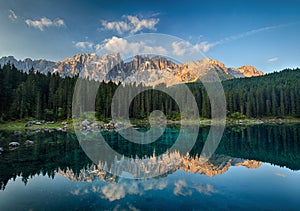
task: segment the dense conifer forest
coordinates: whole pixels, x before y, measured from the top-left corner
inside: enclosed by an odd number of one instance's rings
[[[72,118],[72,100],[75,83],[78,77],[67,77],[63,78],[56,74],[43,74],[36,72],[32,69],[29,73],[25,73],[18,70],[12,65],[8,64],[0,68],[0,121],[7,121],[34,118],[34,119],[55,120],[62,120]],[[282,71],[273,73],[258,77],[233,79],[222,82],[225,91],[227,104],[227,117],[238,118],[285,117],[300,117],[300,85],[298,81],[300,77],[300,69],[287,69]],[[129,107],[130,117],[137,118],[145,118],[154,110],[162,110],[167,116],[170,119],[176,120],[180,118],[179,108],[173,99],[165,93],[155,90],[148,90],[135,97]],[[111,102],[115,91],[120,84],[91,81],[88,83],[93,83],[99,85],[96,101],[96,117],[102,121],[111,117]],[[200,113],[200,117],[206,118],[210,118],[210,103],[206,91],[201,83],[191,83],[187,85],[190,89],[195,97]],[[124,88],[132,86],[137,87],[142,85],[130,84]],[[169,89],[175,89],[183,85],[176,85]],[[128,97],[131,94],[129,90]]]

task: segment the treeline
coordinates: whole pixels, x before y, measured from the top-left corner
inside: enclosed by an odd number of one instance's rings
[[[62,78],[57,74],[49,74],[45,75],[32,70],[27,73],[21,72],[14,67],[8,64],[0,68],[0,121],[32,118],[50,120],[60,120],[72,118],[72,101],[74,89],[78,77],[68,77]],[[300,117],[300,87],[298,80],[300,77],[300,69],[289,70],[289,69],[259,77],[228,80],[223,82],[227,103],[227,115],[234,118],[255,117]],[[189,109],[186,105],[185,112],[180,114],[178,105],[172,98],[165,93],[153,89],[143,92],[136,96],[129,106],[124,102],[119,102],[123,107],[119,109],[129,108],[129,116],[135,118],[145,118],[154,110],[160,110],[164,112],[169,119],[179,119],[183,115],[189,115]],[[111,117],[111,103],[116,89],[122,85],[111,82],[107,83],[79,79],[81,82],[81,88],[84,92],[78,92],[82,101],[90,101],[94,99],[88,99],[88,88],[84,87],[87,83],[91,83],[98,88],[95,104],[96,117],[103,120]],[[210,118],[210,102],[204,87],[201,83],[191,83],[187,85],[193,94],[198,105],[200,117]],[[190,102],[185,101],[186,92],[182,92],[180,85],[169,88],[175,95],[181,95],[182,103],[190,106]],[[142,89],[142,85],[133,84],[122,87],[126,90],[123,99],[128,99],[132,94],[131,87]],[[88,111],[91,109],[83,106],[81,112]],[[158,85],[164,88],[164,84]]]
[[[223,86],[226,93],[227,103],[227,109],[230,113],[239,112],[249,117],[263,117],[267,116],[280,117],[284,117],[288,116],[300,118],[300,86],[299,82],[300,74],[300,69],[296,69],[286,69],[282,71],[268,74],[264,76],[258,77],[236,79],[225,81],[223,82]]]
[[[76,81],[77,77],[71,78],[70,77],[62,78],[57,74],[50,74],[45,75],[38,72],[35,73],[33,69],[27,73],[21,72],[14,67],[8,64],[0,68],[0,120],[12,120],[30,118],[51,120],[71,118],[72,110],[71,111],[72,99],[72,91]]]

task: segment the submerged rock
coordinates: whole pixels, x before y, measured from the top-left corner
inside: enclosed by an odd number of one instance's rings
[[[34,145],[34,141],[28,140],[26,140],[25,143],[25,145],[29,146],[30,145]]]
[[[20,131],[14,131],[14,135],[17,135],[15,136],[20,135],[23,133]]]
[[[20,143],[16,142],[10,142],[9,145],[9,147],[19,147],[20,145]]]

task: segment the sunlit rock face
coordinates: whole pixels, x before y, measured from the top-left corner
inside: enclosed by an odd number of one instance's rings
[[[264,75],[263,72],[259,71],[255,68],[252,66],[243,66],[239,68],[238,67],[238,71],[242,73],[245,77],[258,76]]]
[[[79,77],[91,79],[98,81],[109,81],[125,83],[134,83],[154,86],[160,83],[164,83],[168,85],[199,81],[205,76],[213,72],[217,72],[221,80],[243,77],[262,76],[264,73],[251,66],[244,66],[237,68],[227,68],[224,64],[219,61],[207,58],[199,61],[177,64],[174,62],[163,57],[147,55],[139,56],[135,56],[131,61],[125,62],[121,59],[120,54],[117,53],[100,56],[95,54],[79,54],[61,61],[55,62],[44,60],[33,60],[29,59],[21,60],[17,60],[12,56],[0,58],[0,65],[2,66],[9,63],[13,65],[18,69],[27,72],[32,68],[36,71],[43,73],[57,73],[64,77],[78,75]]]
[[[178,170],[194,173],[203,174],[210,177],[224,173],[232,166],[243,166],[247,168],[257,168],[261,166],[262,162],[253,160],[249,160],[222,155],[215,155],[207,162],[203,162],[202,158],[196,157],[192,157],[188,155],[182,156],[178,152],[174,152],[167,155],[157,157],[153,156],[147,159],[131,159],[127,160],[123,158],[120,160],[116,160],[108,170],[110,173],[102,169],[107,169],[106,164],[101,163],[97,165],[93,165],[86,169],[82,169],[77,175],[72,170],[62,171],[58,171],[59,174],[73,181],[84,181],[91,182],[96,179],[99,179],[105,181],[117,182],[119,177],[114,174],[122,175],[120,171],[127,169],[125,168],[135,169],[135,171],[129,171],[133,173],[132,178],[146,178],[150,175],[155,175],[159,177],[162,177]]]

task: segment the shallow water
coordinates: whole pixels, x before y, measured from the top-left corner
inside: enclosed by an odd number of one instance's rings
[[[5,152],[0,155],[0,210],[81,209],[114,209],[118,210],[153,209],[173,210],[222,209],[298,209],[300,190],[300,125],[260,125],[244,127],[228,127],[217,150],[210,160],[204,164],[200,163],[198,156],[201,152],[209,127],[200,128],[197,142],[188,156],[166,151],[174,142],[178,136],[179,128],[169,126],[163,136],[156,142],[147,146],[140,147],[124,140],[115,132],[107,132],[103,133],[107,142],[113,148],[122,154],[133,157],[158,156],[164,153],[168,154],[168,163],[177,158],[178,165],[167,172],[156,177],[143,180],[134,180],[116,176],[101,169],[89,159],[81,148],[74,133],[55,132],[49,133],[44,132],[16,134],[6,131],[0,131],[0,147],[4,147]],[[21,147],[10,151],[7,146],[10,141],[17,141],[21,143]],[[32,146],[27,146],[23,144],[28,138],[36,143]]]

